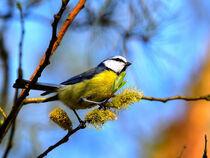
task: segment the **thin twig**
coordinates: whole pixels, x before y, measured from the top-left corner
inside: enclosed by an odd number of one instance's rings
[[[8,144],[3,156],[3,158],[6,158],[8,156],[9,152],[13,145],[12,144],[13,139],[15,130],[15,123],[16,125],[15,120],[12,125],[11,133],[10,134]]]
[[[8,0],[7,3],[7,10],[5,14],[1,16],[0,14],[0,18],[2,21],[3,22],[1,26],[0,39],[0,58],[2,59],[3,73],[4,78],[1,80],[3,81],[1,91],[0,101],[0,105],[2,105],[2,109],[6,109],[5,108],[7,104],[8,94],[9,77],[9,55],[8,55],[9,53],[5,46],[4,41],[6,41],[4,37],[3,37],[8,27],[7,26],[7,21],[8,21],[12,18],[13,14],[13,0]]]
[[[52,52],[56,51],[55,50],[59,45],[62,39],[68,28],[72,22],[75,18],[78,13],[79,13],[82,8],[83,10],[84,5],[86,1],[87,0],[79,0],[79,1],[76,6],[72,11],[73,12],[70,12],[64,23],[61,28],[57,36],[58,39],[57,40],[53,46]]]
[[[179,95],[171,97],[165,98],[161,98],[149,97],[143,96],[142,99],[152,101],[159,101],[164,103],[168,101],[174,100],[178,100],[179,98],[179,100],[192,101],[203,100],[210,101],[210,96],[209,94],[207,95],[194,97],[180,96]]]
[[[205,135],[205,144],[203,156],[202,158],[208,158],[207,153],[207,135]]]
[[[21,36],[19,44],[19,60],[18,75],[18,79],[22,79],[23,77],[22,63],[22,59],[23,45],[25,31],[24,26],[24,18],[22,8],[20,3],[17,3],[17,6],[20,12],[20,16],[21,30]]]
[[[67,142],[68,141],[70,136],[78,131],[78,130],[83,129],[86,127],[85,122],[81,123],[80,124],[80,125],[71,131],[67,131],[69,132],[60,140],[55,144],[51,146],[44,152],[40,155],[39,154],[38,158],[41,158],[45,156],[51,151],[62,144]]]
[[[157,101],[164,102],[164,103],[168,101],[175,100],[179,100],[177,99],[181,100],[190,101],[205,100],[210,101],[210,95],[206,95],[202,96],[194,97],[180,96],[176,96],[165,98],[159,98],[151,97],[143,96],[142,99],[152,101]],[[28,98],[24,100],[23,104],[36,103],[41,103],[48,98],[45,97],[41,97],[43,98]],[[106,104],[111,97],[113,97],[114,93],[111,93],[109,97],[106,100],[102,106]]]
[[[3,109],[0,107],[0,111],[2,114],[5,120],[7,117]]]
[[[47,99],[48,98],[42,97],[44,98],[26,98],[23,102],[24,106],[25,104],[34,103],[41,103]]]
[[[182,158],[184,152],[186,148],[186,146],[183,146],[183,147],[178,157],[176,158]]]
[[[24,18],[22,8],[20,3],[17,3],[17,8],[19,9],[20,13],[21,29],[21,37],[19,45],[19,58],[18,75],[18,79],[22,79],[23,78],[22,61],[22,49],[24,38],[24,31],[25,33],[24,26]],[[12,124],[12,127],[11,132],[9,138],[9,139],[6,150],[5,151],[3,158],[6,158],[8,156],[9,152],[11,149],[13,145],[13,140],[15,132],[16,120],[16,118],[14,118],[14,120]],[[14,105],[16,104],[18,97],[18,91],[19,91],[17,87],[16,89],[14,99]]]
[[[79,12],[83,7],[86,0],[80,0],[76,6],[73,10],[68,16],[66,20],[62,26],[56,38],[56,35],[57,25],[63,12],[67,6],[68,0],[64,1],[66,2],[62,1],[63,2],[59,12],[58,11],[58,16],[54,16],[54,21],[52,25],[53,29],[52,37],[48,48],[45,53],[45,54],[37,68],[33,74],[30,79],[30,84],[28,84],[26,89],[23,89],[16,103],[13,107],[12,110],[2,126],[1,125],[0,132],[0,143],[2,139],[7,132],[12,123],[15,119],[17,115],[22,107],[23,104],[22,103],[24,99],[28,96],[30,90],[30,86],[35,83],[36,83],[41,74],[46,67],[49,63],[49,59],[56,49],[61,41],[67,29],[74,19]]]
[[[5,47],[3,35],[3,33],[6,29],[6,26],[3,26],[0,37],[0,59],[2,59],[3,70],[3,74],[4,78],[2,76],[2,82],[3,80],[2,86],[3,84],[1,91],[1,95],[0,106],[1,104],[3,109],[4,109],[6,104],[7,104],[8,91],[9,75],[9,67],[8,52]]]

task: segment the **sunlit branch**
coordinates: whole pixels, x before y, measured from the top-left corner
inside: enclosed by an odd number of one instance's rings
[[[5,120],[7,117],[3,109],[0,107],[0,111],[4,118]]]
[[[23,102],[24,106],[25,104],[34,103],[41,103],[47,99],[48,98],[42,97],[44,98],[26,98]]]
[[[210,101],[210,95],[207,95],[195,97],[179,96],[180,95],[166,98],[161,98],[151,97],[143,96],[142,98],[143,100],[156,101],[164,102],[164,103],[168,101],[175,100],[181,100],[190,101],[205,100]],[[40,103],[44,102],[47,98],[45,97],[41,97],[43,98],[26,98],[23,103],[23,104],[36,103]],[[108,99],[106,100],[108,100],[114,95],[110,95]]]
[[[0,143],[2,139],[7,132],[12,123],[15,119],[21,108],[23,104],[22,103],[24,99],[28,96],[30,90],[30,86],[37,82],[38,79],[43,71],[49,63],[49,60],[51,56],[54,52],[58,46],[62,39],[69,26],[72,22],[76,16],[83,7],[86,0],[80,0],[72,12],[70,12],[63,25],[62,25],[60,30],[57,36],[56,35],[57,25],[69,1],[70,0],[63,0],[62,3],[62,5],[59,11],[54,17],[54,21],[52,24],[52,35],[50,43],[45,53],[45,54],[37,68],[33,74],[30,79],[31,82],[26,86],[26,89],[23,89],[16,103],[13,107],[12,110],[3,124],[0,129]]]

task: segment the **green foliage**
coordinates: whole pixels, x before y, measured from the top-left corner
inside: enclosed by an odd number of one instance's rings
[[[127,81],[123,81],[126,74],[126,72],[122,72],[117,78],[114,82],[114,83],[112,87],[111,91],[114,95],[114,93],[125,85]]]

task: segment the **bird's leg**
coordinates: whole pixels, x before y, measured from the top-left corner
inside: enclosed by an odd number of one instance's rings
[[[95,104],[99,105],[105,103],[106,101],[106,99],[100,102],[96,102],[96,101],[89,100],[86,98],[81,98],[81,102],[82,101]]]
[[[72,109],[77,118],[80,123],[80,127],[81,125],[84,129],[86,126],[85,121],[81,120],[81,119],[77,113],[76,110]]]
[[[86,98],[80,98],[81,100],[82,101],[95,104],[100,106],[100,109],[106,109],[104,102],[105,104],[107,100],[108,99],[104,99],[103,101],[98,102],[90,100],[89,100]]]
[[[82,122],[81,118],[79,116],[76,111],[76,110],[73,109],[73,111],[77,118],[79,122]]]
[[[106,110],[108,108],[104,105],[106,104],[99,104],[99,109],[101,109]]]

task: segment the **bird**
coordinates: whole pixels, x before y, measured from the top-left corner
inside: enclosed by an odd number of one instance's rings
[[[54,93],[56,93],[46,98],[43,102],[55,101],[58,100],[62,102],[74,111],[79,121],[81,120],[75,110],[84,109],[88,109],[98,105],[107,99],[110,95],[113,84],[118,75],[123,72],[126,71],[127,67],[131,65],[131,63],[127,61],[125,57],[119,56],[115,56],[107,59],[101,62],[98,66],[73,77],[59,84],[52,84],[36,83],[31,85],[29,89],[43,91],[45,92],[41,94],[42,96],[47,95]],[[25,89],[31,81],[26,80],[22,79],[17,79],[13,86],[15,88],[20,88]]]

